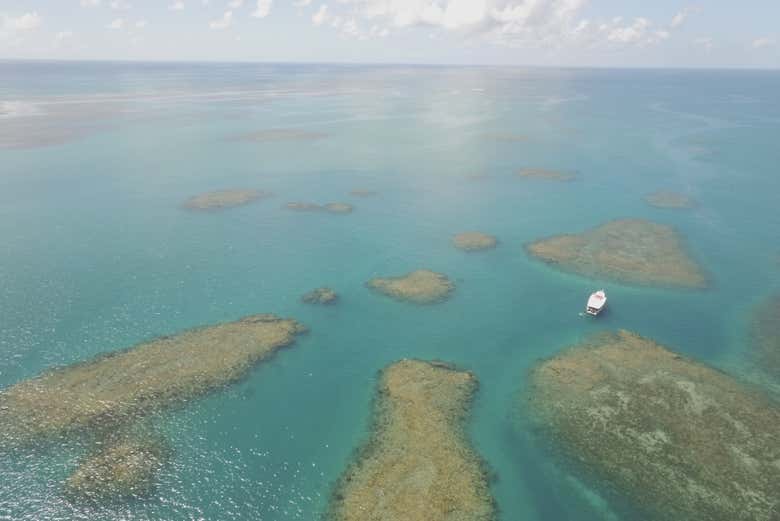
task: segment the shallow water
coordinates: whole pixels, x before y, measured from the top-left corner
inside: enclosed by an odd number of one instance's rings
[[[54,365],[72,363],[187,328],[264,312],[295,317],[312,331],[236,385],[155,420],[175,450],[152,499],[104,507],[66,503],[60,485],[84,452],[78,443],[0,455],[0,519],[316,519],[326,506],[330,488],[366,435],[377,370],[403,357],[447,360],[474,372],[481,381],[468,434],[497,477],[492,486],[503,520],[632,519],[630,510],[604,503],[593,483],[575,479],[524,430],[520,404],[528,370],[538,360],[600,329],[628,328],[732,372],[744,372],[748,321],[752,305],[780,288],[779,191],[780,74],[772,72],[574,70],[336,66],[59,64],[0,63],[0,106],[5,107],[0,126],[0,387],[6,387]],[[643,218],[675,226],[714,283],[705,291],[638,288],[560,273],[524,255],[523,244],[541,237],[586,230],[613,218]],[[420,268],[446,273],[458,286],[450,300],[421,307],[373,294],[363,284],[372,277],[397,275]],[[180,207],[193,194],[234,187],[271,191],[276,196],[226,211],[199,213]],[[495,250],[465,254],[450,245],[453,233],[480,230],[500,238]],[[659,189],[690,194],[699,204],[692,210],[653,209],[641,198]],[[289,201],[348,202],[356,208],[350,215],[290,212],[281,207]],[[578,316],[590,291],[603,286],[610,296],[610,311],[595,322]],[[542,168],[578,173],[575,181],[563,183],[517,177],[520,168]],[[307,306],[298,298],[321,285],[334,288],[342,299],[333,307]],[[234,137],[277,129],[326,135],[317,139],[238,140]],[[376,190],[375,197],[349,197],[354,189]]]

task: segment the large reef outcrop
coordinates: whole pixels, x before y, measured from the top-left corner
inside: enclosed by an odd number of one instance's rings
[[[750,341],[755,361],[762,371],[780,382],[780,293],[767,299],[756,307],[750,325]]]
[[[559,444],[574,467],[609,490],[629,499],[644,513],[643,519],[684,519],[690,521],[776,521],[780,512],[780,411],[776,402],[719,371],[679,355],[652,341],[627,331],[601,334],[542,363],[531,373],[530,409],[543,429],[543,437]]]
[[[328,519],[332,521],[398,520],[411,521],[491,521],[496,519],[496,508],[490,493],[484,465],[467,440],[463,429],[477,385],[475,376],[442,363],[413,360],[402,360],[384,369],[381,374],[376,395],[371,437],[342,476],[332,497]]]
[[[638,219],[626,219],[613,221],[579,234],[560,235],[527,244],[525,249],[530,255],[562,270],[590,277],[612,280],[622,283],[668,287],[703,288],[709,283],[701,267],[687,255],[682,240],[675,230],[668,226]]]
[[[93,431],[109,430],[132,422],[162,408],[187,401],[240,378],[256,363],[270,357],[278,350],[293,343],[297,335],[306,329],[295,320],[280,318],[274,315],[252,315],[236,321],[195,329],[143,343],[128,349],[107,354],[88,361],[54,369],[0,391],[0,444],[23,444],[39,438],[54,437],[88,428]]]

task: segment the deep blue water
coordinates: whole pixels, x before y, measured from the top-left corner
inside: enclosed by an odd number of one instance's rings
[[[100,509],[63,501],[60,482],[74,467],[80,451],[48,449],[18,459],[0,454],[0,519],[29,520],[70,519],[316,519],[326,506],[329,489],[366,435],[377,370],[402,357],[443,359],[475,372],[481,383],[468,434],[497,477],[492,486],[504,520],[629,519],[631,514],[605,504],[593,484],[579,481],[535,444],[517,414],[527,372],[535,362],[601,329],[628,328],[747,379],[746,326],[751,306],[780,287],[780,147],[780,72],[269,65],[54,63],[1,62],[0,67],[0,389],[54,366],[79,361],[165,334],[263,311],[294,317],[311,328],[311,333],[237,384],[157,420],[175,448],[173,463],[164,469],[154,498]],[[634,287],[563,274],[525,256],[522,244],[540,237],[583,230],[623,216],[645,218],[675,226],[713,281],[711,290],[691,291]],[[422,307],[382,298],[363,287],[371,276],[397,275],[420,267],[446,273],[458,284],[454,298],[442,304]],[[191,195],[214,189],[243,187],[272,191],[276,196],[248,206],[207,214],[183,211],[179,205]],[[474,229],[497,235],[502,243],[494,251],[466,254],[449,245],[453,233]],[[641,197],[661,188],[690,194],[700,203],[694,210],[661,210],[646,205]],[[325,133],[325,139],[243,143],[232,137],[271,128]],[[283,203],[350,201],[356,212],[345,216],[288,212]],[[522,166],[577,171],[578,179],[570,183],[523,180],[513,174]],[[596,322],[578,316],[589,292],[603,285],[610,295],[611,311]],[[343,296],[334,308],[301,305],[300,294],[327,284]],[[352,189],[376,190],[374,198],[349,197]]]

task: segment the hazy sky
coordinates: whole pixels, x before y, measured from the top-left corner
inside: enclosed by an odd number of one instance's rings
[[[780,0],[700,0],[696,2],[673,0],[293,0],[0,0],[0,58],[270,61],[432,63],[661,67],[780,67]]]

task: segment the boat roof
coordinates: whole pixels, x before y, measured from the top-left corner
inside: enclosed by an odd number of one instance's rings
[[[587,302],[588,307],[599,308],[605,304],[606,300],[606,294],[602,291],[592,293]]]

